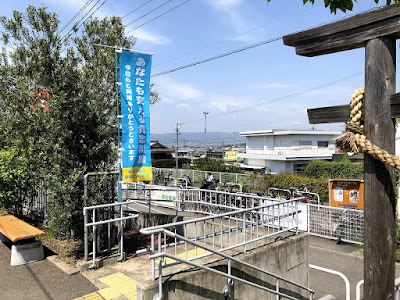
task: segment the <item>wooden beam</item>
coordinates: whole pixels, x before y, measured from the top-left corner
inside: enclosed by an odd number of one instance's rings
[[[310,125],[311,124],[334,123],[344,122],[349,121],[350,110],[350,106],[348,104],[346,105],[335,106],[309,109],[307,109],[308,116]]]
[[[391,118],[400,118],[400,93],[395,94],[391,95],[390,100],[391,114]]]
[[[364,288],[364,299],[394,299],[393,283],[395,278],[395,206],[396,201],[395,192],[395,173],[393,168],[368,155],[364,155]],[[396,42],[394,38],[382,37],[368,41],[365,53],[365,119],[364,126],[365,134],[371,142],[390,153],[395,153],[395,130],[394,123],[390,116],[390,97],[395,92],[396,78]]]
[[[296,47],[296,53],[305,56],[313,56],[331,53],[358,48],[363,47],[369,39],[385,36],[391,36],[395,38],[400,38],[400,3],[399,3],[348,18],[319,27],[289,35],[283,37],[283,44]]]
[[[311,124],[336,123],[349,121],[350,110],[350,106],[347,104],[343,105],[327,107],[308,109],[307,110],[310,125]],[[390,100],[390,117],[394,119],[400,118],[400,93],[391,95]],[[365,115],[363,107],[363,115]]]

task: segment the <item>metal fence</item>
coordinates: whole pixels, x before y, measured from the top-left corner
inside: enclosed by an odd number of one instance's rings
[[[118,250],[121,256],[119,260],[124,260],[123,231],[124,226],[123,221],[139,217],[138,215],[128,211],[124,211],[123,207],[133,203],[133,201],[126,202],[121,202],[84,207],[83,211],[84,219],[84,255],[86,262],[90,254],[92,255],[93,262],[89,268],[96,268],[96,253],[105,252],[109,254],[113,250]],[[107,249],[101,242],[101,226],[107,226],[106,228],[107,236],[103,240],[107,246]],[[91,241],[92,247],[92,252],[89,254],[89,228],[92,228],[92,237]],[[114,229],[118,228],[118,233],[116,234]],[[115,225],[117,223],[117,228]]]
[[[321,205],[316,205],[308,204],[308,232],[313,235],[334,239],[339,239],[343,241],[361,244],[363,243],[364,213],[363,210],[339,208]]]
[[[209,247],[214,250],[221,251],[242,247],[245,254],[249,243],[257,241],[292,230],[297,232],[298,228],[298,220],[297,216],[298,208],[298,199],[294,199],[286,202],[282,202],[243,209],[211,216],[146,228],[140,230],[141,234],[151,235],[151,247],[150,252],[155,253],[156,249],[155,238],[158,237],[158,245],[157,249],[160,254],[162,251],[172,253],[176,256],[181,249],[178,250],[178,244],[184,243],[183,251],[185,259],[192,260],[207,256],[212,254],[199,250],[196,245],[193,249],[193,253],[188,254],[188,250],[189,243],[186,241],[179,241],[177,237],[178,233],[191,241],[202,243],[203,247]],[[173,242],[167,243],[167,236],[173,233]],[[155,277],[155,271],[158,270],[153,261],[153,280]],[[174,264],[165,260],[163,267]]]
[[[159,293],[156,298],[162,299],[162,279],[163,269],[181,263],[185,263],[226,277],[230,279],[260,288],[285,299],[297,299],[280,291],[278,281],[292,284],[297,288],[301,288],[307,292],[309,299],[313,299],[314,292],[307,287],[302,286],[278,276],[255,267],[225,254],[225,250],[236,249],[237,253],[245,253],[250,243],[262,240],[291,230],[298,231],[298,220],[297,215],[299,198],[288,201],[254,207],[202,218],[146,228],[140,230],[141,234],[151,235],[151,245],[150,251],[152,262],[152,278],[156,280],[156,272],[158,272],[159,286]],[[276,280],[276,289],[273,290],[231,275],[230,264],[232,260],[252,269],[271,276]],[[228,271],[224,273],[193,262],[193,261],[213,254],[228,259]],[[225,297],[230,292],[231,280],[224,289]]]
[[[220,182],[224,183],[228,182],[245,184],[250,185],[252,182],[251,176],[247,174],[231,173],[220,172],[206,171],[195,170],[183,169],[178,169],[178,177],[182,177],[187,176],[191,178],[193,182],[202,183],[207,177],[210,172],[214,178],[219,178]],[[153,168],[153,173],[161,172],[164,174],[169,174],[173,177],[177,176],[176,175],[176,169],[162,168]]]
[[[24,215],[36,221],[41,222],[45,219],[47,212],[47,188],[45,183],[41,182],[33,188],[29,190],[24,191],[20,190],[16,190],[15,193],[18,199],[18,201],[21,205],[23,215]]]

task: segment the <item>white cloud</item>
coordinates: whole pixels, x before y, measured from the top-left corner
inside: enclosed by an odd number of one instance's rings
[[[226,112],[238,109],[245,107],[244,103],[248,104],[248,102],[243,100],[242,98],[240,99],[228,96],[212,96],[211,99],[214,100],[210,102],[210,105],[218,110],[222,112]]]
[[[138,29],[133,31],[129,34],[131,34],[140,41],[142,41],[154,44],[161,45],[165,45],[170,43],[170,39],[164,36],[141,29]],[[126,32],[130,31],[132,29],[126,28]]]
[[[141,42],[145,42],[158,45],[165,45],[171,43],[169,38],[150,31],[141,29],[134,30],[130,34],[137,38]],[[71,12],[82,8],[87,1],[85,0],[67,0],[69,1],[61,0],[47,0],[48,3],[56,7],[63,7],[71,9]],[[119,15],[118,10],[112,10],[105,5],[104,5],[95,12],[94,17],[103,18],[109,16]],[[74,20],[78,21],[88,12],[92,5],[90,5]],[[126,28],[125,32],[131,31],[134,27],[131,26]],[[61,27],[65,24],[61,23]],[[70,18],[74,15],[70,15],[69,18]],[[72,27],[70,25],[68,28]]]
[[[155,88],[159,93],[162,99],[168,98],[178,100],[193,100],[201,98],[203,93],[194,87],[176,81],[169,77],[162,77],[155,82]]]
[[[186,111],[192,111],[192,107],[188,104],[184,103],[179,103],[177,106],[177,108],[180,108],[185,110]]]

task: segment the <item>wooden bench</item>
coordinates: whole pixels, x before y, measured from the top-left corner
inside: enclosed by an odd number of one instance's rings
[[[13,244],[11,248],[11,265],[16,266],[43,259],[44,257],[43,247],[41,241],[35,241],[34,238],[40,236],[47,236],[46,232],[36,228],[12,215],[0,216],[0,242],[12,242]]]

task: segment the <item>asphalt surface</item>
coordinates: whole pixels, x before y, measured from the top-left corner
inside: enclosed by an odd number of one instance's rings
[[[352,244],[339,245],[333,240],[311,236],[309,246],[309,264],[311,264],[327,268],[343,273],[348,279],[350,283],[351,299],[355,299],[356,291],[356,286],[359,281],[363,279],[363,252],[360,245]],[[318,270],[310,269],[309,272],[309,278],[310,288],[316,291],[316,299],[329,294],[333,295],[339,299],[345,299],[345,284],[343,279],[336,275],[326,273]],[[396,263],[396,278],[400,276],[400,264]]]
[[[97,290],[87,279],[80,274],[67,275],[52,263],[46,259],[25,265],[11,267],[10,262],[11,251],[8,245],[0,243],[0,300],[22,300],[26,299],[33,300],[55,299],[58,300],[70,300],[93,292]]]
[[[0,243],[0,300],[46,299],[69,300],[97,291],[97,288],[87,279],[79,273],[71,275],[67,275],[47,259],[26,265],[13,267],[10,264],[10,245]],[[315,265],[335,270],[344,274],[350,280],[351,294],[351,299],[355,299],[356,285],[363,277],[363,263],[362,248],[358,245],[351,244],[338,245],[335,241],[311,236],[308,255],[309,255],[309,263]],[[316,291],[316,295],[315,300],[328,294],[334,295],[339,299],[345,299],[345,285],[343,279],[336,275],[325,273],[319,270],[309,269],[309,276],[310,288]],[[396,277],[400,277],[400,264],[396,264]],[[118,271],[118,265],[115,265],[115,271]],[[124,264],[119,264],[122,269]],[[53,253],[46,253],[50,255]]]

